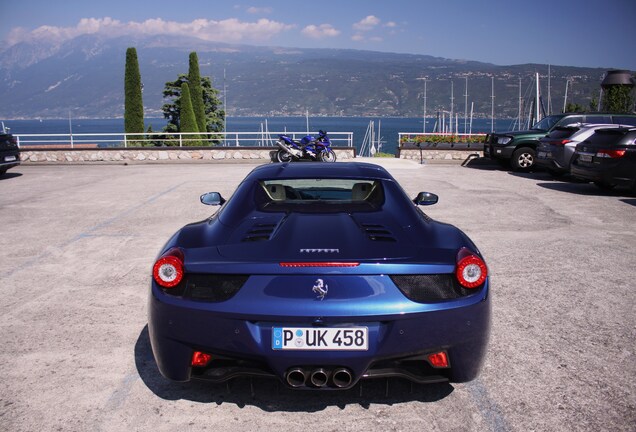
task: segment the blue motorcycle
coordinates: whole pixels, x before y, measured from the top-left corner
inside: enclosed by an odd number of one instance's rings
[[[331,142],[325,131],[320,130],[317,138],[311,135],[304,136],[300,141],[296,141],[287,135],[280,135],[277,144],[280,148],[277,152],[276,157],[279,162],[287,162],[305,160],[328,162],[336,162],[336,155],[331,148]]]

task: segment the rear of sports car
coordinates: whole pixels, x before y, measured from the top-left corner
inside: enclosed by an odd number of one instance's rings
[[[347,211],[333,212],[324,207],[296,211],[284,205],[238,218],[229,207],[209,220],[187,226],[170,240],[154,264],[149,307],[149,329],[153,351],[160,372],[170,380],[185,381],[195,378],[219,382],[242,376],[273,377],[291,388],[319,390],[352,388],[360,379],[399,377],[419,383],[470,381],[477,376],[485,355],[490,325],[489,281],[486,264],[470,240],[457,228],[428,219],[410,204],[418,219],[405,220],[397,204],[394,211],[366,210],[356,204]],[[391,200],[388,195],[382,198],[386,205]]]

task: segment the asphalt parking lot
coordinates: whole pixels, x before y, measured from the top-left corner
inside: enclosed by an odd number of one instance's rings
[[[480,377],[471,383],[416,386],[398,380],[371,381],[350,391],[324,393],[288,391],[270,380],[237,380],[226,385],[168,382],[159,375],[150,350],[146,325],[146,304],[151,265],[160,247],[181,225],[208,217],[212,208],[201,205],[197,197],[207,191],[220,191],[226,198],[255,164],[212,164],[19,166],[0,178],[0,364],[0,431],[172,431],[177,430],[252,431],[407,431],[411,430],[462,431],[559,431],[634,430],[636,423],[636,320],[635,309],[636,197],[620,191],[607,194],[588,184],[554,180],[542,173],[517,175],[486,165],[419,165],[414,162],[390,160],[383,162],[411,196],[426,190],[440,195],[440,203],[425,210],[433,218],[460,226],[477,244],[488,262],[492,278],[493,316],[489,353]]]

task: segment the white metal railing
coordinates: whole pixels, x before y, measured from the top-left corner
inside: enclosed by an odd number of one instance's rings
[[[202,145],[207,146],[271,147],[275,146],[279,135],[286,134],[296,141],[307,135],[307,132],[230,132],[188,133],[149,132],[145,133],[57,134],[14,134],[20,147],[31,146],[61,146],[73,148],[88,147],[126,147],[175,146],[181,147],[196,146]],[[332,132],[328,134],[333,146],[353,147],[353,132]],[[318,137],[318,132],[309,134]]]

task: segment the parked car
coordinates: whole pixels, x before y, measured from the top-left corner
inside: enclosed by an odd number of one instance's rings
[[[536,157],[536,165],[545,169],[554,176],[559,176],[570,172],[570,165],[572,157],[575,151],[576,145],[583,141],[593,134],[597,129],[619,127],[619,125],[607,124],[578,124],[569,126],[557,126],[547,135],[539,140]]]
[[[624,128],[599,129],[585,141],[577,145],[575,153],[572,159],[571,174],[575,177],[592,182],[602,189],[609,189],[619,186],[626,186],[636,193],[636,127]]]
[[[220,382],[241,376],[276,377],[288,388],[315,390],[349,389],[362,379],[400,377],[419,383],[470,381],[476,377],[486,354],[490,323],[489,279],[486,264],[474,243],[457,227],[432,220],[417,207],[437,203],[437,195],[422,192],[412,201],[396,181],[383,167],[362,163],[268,164],[256,168],[243,180],[227,203],[217,191],[202,195],[201,202],[222,207],[213,217],[181,228],[163,247],[152,270],[148,325],[153,353],[160,372],[173,381],[187,381],[194,378]]]
[[[5,133],[0,133],[0,175],[4,175],[7,170],[20,164],[20,150],[17,141],[13,135]]]
[[[610,124],[616,124],[636,126],[636,115],[626,114],[582,113],[567,113],[547,116],[540,121],[527,131],[513,131],[488,134],[485,139],[484,155],[511,167],[514,171],[528,171],[534,168],[536,159],[536,150],[540,139],[548,134],[557,126],[566,126],[583,123]]]

